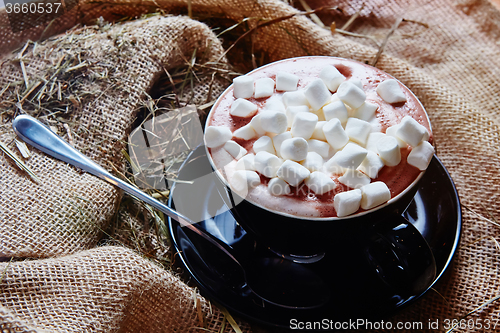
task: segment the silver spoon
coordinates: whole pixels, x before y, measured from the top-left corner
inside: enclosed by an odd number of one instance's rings
[[[15,118],[12,124],[15,133],[27,143],[49,155],[79,168],[123,190],[134,197],[152,206],[191,230],[205,239],[221,251],[239,266],[243,273],[246,285],[254,295],[275,305],[287,308],[299,308],[306,309],[319,307],[326,303],[329,297],[325,297],[325,291],[326,287],[315,273],[301,265],[285,261],[266,258],[245,268],[241,261],[235,258],[233,254],[208,233],[196,226],[195,222],[166,205],[143,192],[139,189],[119,179],[111,174],[77,150],[43,124],[33,117],[26,115],[20,115]],[[300,276],[288,290],[289,297],[285,300],[280,297],[276,298],[274,292],[270,293],[263,291],[256,292],[251,286],[253,282],[257,289],[262,290],[261,286],[271,277],[253,273],[256,272],[270,272],[277,283],[297,274]],[[313,286],[310,281],[315,281]],[[286,294],[287,290],[282,292]]]

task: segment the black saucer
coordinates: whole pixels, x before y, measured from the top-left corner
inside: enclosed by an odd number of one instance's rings
[[[329,288],[324,292],[330,294],[329,301],[314,309],[296,309],[279,307],[261,300],[250,293],[245,287],[239,270],[233,262],[205,240],[190,230],[182,227],[175,220],[169,219],[169,227],[173,242],[184,267],[206,297],[224,306],[232,313],[253,322],[272,327],[289,329],[294,323],[305,322],[320,322],[325,324],[324,328],[333,328],[330,323],[360,319],[378,320],[392,315],[402,308],[415,302],[441,278],[451,261],[459,242],[461,226],[461,211],[458,195],[449,174],[439,160],[435,156],[419,185],[418,190],[413,200],[403,215],[407,219],[419,230],[429,244],[435,258],[437,269],[437,276],[424,292],[417,294],[400,293],[389,287],[385,288],[374,281],[372,276],[353,276],[349,272],[349,267],[355,259],[350,257],[350,252],[328,254],[317,264],[308,265]],[[206,156],[204,147],[199,147],[187,159],[179,174],[179,179],[186,180],[199,179],[194,185],[187,182],[177,182],[172,186],[169,205],[173,206],[172,198],[181,213],[190,212],[192,219],[202,220],[198,225],[223,242],[233,251],[242,255],[256,256],[260,258],[277,258],[268,250],[255,242],[236,221],[231,213],[227,209],[219,193],[220,183],[216,180]]]

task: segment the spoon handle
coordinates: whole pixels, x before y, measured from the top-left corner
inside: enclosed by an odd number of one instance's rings
[[[26,142],[47,154],[68,163],[96,176],[120,188],[131,195],[163,212],[172,218],[183,224],[193,224],[194,222],[161,202],[148,195],[139,189],[119,179],[108,172],[98,164],[94,162],[74,148],[42,123],[30,116],[26,115],[20,115],[14,120],[12,125],[16,134]]]

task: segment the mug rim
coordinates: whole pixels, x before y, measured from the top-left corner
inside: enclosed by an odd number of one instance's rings
[[[413,189],[423,176],[426,170],[422,170],[414,180],[402,191],[392,198],[380,205],[373,208],[341,217],[335,216],[320,217],[314,216],[309,216],[295,215],[277,210],[273,210],[251,200],[246,197],[241,199],[259,208],[263,209],[271,213],[277,214],[285,217],[299,220],[316,221],[341,221],[358,218],[364,216],[374,213],[390,205],[395,203]],[[300,57],[288,58],[269,63],[252,70],[244,75],[252,74],[257,71],[275,64],[295,60],[317,58],[322,58],[335,59],[357,63],[364,66],[369,66],[390,76],[404,86],[414,97],[423,110],[432,135],[432,129],[430,120],[427,112],[421,102],[413,92],[409,88],[396,78],[390,74],[370,65],[351,59],[339,57],[325,56],[302,56]],[[216,175],[226,188],[233,192],[229,183],[216,167],[211,155],[208,147],[204,143],[204,147],[210,164]],[[231,84],[219,95],[208,113],[204,127],[206,129],[215,109],[221,100],[234,85]]]

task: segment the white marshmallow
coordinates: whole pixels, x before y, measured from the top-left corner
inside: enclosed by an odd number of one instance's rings
[[[405,116],[402,120],[396,132],[396,136],[413,147],[417,146],[424,138],[424,136],[428,133],[425,127],[419,123],[413,118],[410,116]]]
[[[230,113],[233,116],[244,117],[244,118],[253,116],[256,112],[257,110],[257,105],[256,105],[251,102],[247,100],[242,98],[238,98],[232,103]]]
[[[234,173],[230,181],[230,184],[233,190],[234,190],[241,195],[246,196],[249,190],[257,186],[261,183],[259,175],[254,171],[242,170],[238,170],[234,172]]]
[[[248,98],[252,97],[254,90],[254,79],[248,76],[240,76],[233,79],[233,93],[235,98]]]
[[[205,145],[209,148],[214,148],[220,146],[224,144],[232,138],[233,134],[227,127],[221,126],[207,126],[204,137],[205,139]]]
[[[245,125],[238,129],[234,131],[233,136],[233,137],[245,140],[249,140],[252,139],[257,136],[256,132],[250,124],[250,123],[246,125]]]
[[[393,79],[389,79],[382,82],[377,86],[376,91],[381,98],[385,101],[390,104],[395,103],[406,102],[406,95],[402,90],[397,80]]]
[[[369,177],[373,179],[377,178],[379,171],[384,167],[384,163],[381,159],[376,153],[372,151],[368,151],[366,158],[363,161],[360,165],[357,170],[358,170],[369,176]]]
[[[355,142],[363,146],[365,146],[369,135],[372,131],[372,127],[370,123],[360,119],[354,118],[349,118],[345,127],[345,131],[351,141]]]
[[[309,106],[307,99],[304,93],[304,90],[296,90],[298,91],[286,92],[284,93],[282,98],[283,102],[286,107],[293,106],[302,106],[304,105]]]
[[[343,148],[347,144],[349,140],[348,136],[341,124],[340,120],[338,118],[334,118],[329,121],[323,126],[323,132],[325,137],[327,141],[334,149],[339,150]]]
[[[381,132],[371,132],[368,136],[365,147],[368,150],[374,152],[378,154],[378,151],[376,145],[378,140],[381,138],[386,136],[387,135]]]
[[[335,195],[334,200],[334,207],[336,211],[338,217],[342,217],[350,215],[358,211],[360,206],[360,204],[362,197],[361,190],[357,189],[341,192]]]
[[[362,90],[364,90],[363,84],[362,83],[360,79],[354,78],[352,78],[348,81],[350,82]]]
[[[274,93],[274,89],[275,83],[273,79],[269,78],[262,78],[255,81],[255,86],[254,97],[257,98],[269,97]]]
[[[353,83],[349,81],[344,81],[339,87],[337,91],[337,95],[339,99],[352,108],[357,108],[361,106],[365,102],[366,96],[365,92]]]
[[[348,119],[348,111],[345,105],[342,101],[338,100],[339,101],[332,102],[328,104],[323,107],[323,113],[326,121],[328,121],[334,118],[335,118],[339,119],[341,123],[345,123]]]
[[[309,83],[303,92],[306,97],[313,110],[316,111],[322,108],[326,104],[330,101],[331,94],[324,82],[320,79],[316,79]]]
[[[276,76],[276,90],[281,91],[293,91],[297,90],[298,80],[299,82],[299,77],[293,74],[286,72],[278,72]]]
[[[311,172],[315,171],[319,171],[322,169],[323,165],[323,158],[318,153],[314,152],[308,152],[306,158],[300,163]]]
[[[354,143],[349,142],[342,150],[338,152],[333,156],[331,160],[341,167],[348,169],[356,169],[363,161],[366,158],[368,151],[364,148]]]
[[[386,134],[390,136],[395,137],[398,142],[399,147],[401,148],[405,148],[407,147],[407,143],[400,139],[396,134],[400,126],[399,124],[388,127],[386,130]]]
[[[282,157],[281,154],[281,146],[284,140],[291,139],[292,137],[291,133],[287,131],[287,132],[282,133],[275,136],[272,139],[275,150],[278,156]]]
[[[306,178],[304,182],[312,192],[316,194],[321,195],[332,190],[336,188],[336,183],[329,177],[323,173],[318,171],[314,171]]]
[[[308,152],[315,152],[322,156],[323,158],[327,158],[329,156],[330,150],[330,145],[326,142],[319,140],[313,139],[307,140],[308,144]]]
[[[286,160],[281,166],[278,170],[277,176],[285,181],[292,186],[296,187],[305,179],[310,175],[310,171],[308,169],[296,162],[288,160]]]
[[[321,71],[319,76],[323,81],[329,90],[332,92],[336,91],[341,83],[345,81],[345,77],[339,72],[337,68],[332,65],[326,65]]]
[[[287,124],[288,127],[291,128],[296,115],[299,113],[303,113],[304,112],[309,113],[309,107],[305,105],[300,105],[302,106],[289,106],[286,108]]]
[[[434,148],[428,141],[424,141],[415,147],[413,147],[407,158],[408,163],[416,167],[420,170],[426,170],[434,154]]]
[[[254,152],[257,153],[261,151],[266,151],[272,154],[276,154],[273,143],[271,138],[267,136],[262,136],[254,142],[253,147]]]
[[[327,121],[318,121],[312,134],[311,139],[326,141],[326,138],[323,131],[323,128]]]
[[[285,114],[281,112],[277,111],[267,111],[260,114],[260,120],[262,129],[267,132],[279,134],[285,132],[287,128],[287,118]]]
[[[253,154],[247,154],[245,155],[239,159],[235,166],[235,169],[238,170],[244,170],[255,171],[255,167],[254,160],[255,155]]]
[[[282,163],[282,160],[276,156],[266,151],[260,151],[255,155],[254,160],[255,170],[261,174],[269,178],[276,177],[277,170],[279,169]]]
[[[277,177],[271,179],[268,183],[268,190],[272,195],[277,196],[287,195],[291,193],[291,190],[289,185],[283,180]]]
[[[278,111],[284,113],[286,109],[285,105],[283,103],[281,96],[277,95],[272,95],[266,102],[264,106],[263,111],[270,111],[268,110],[274,111]]]
[[[308,151],[308,144],[306,139],[299,137],[288,139],[283,141],[280,148],[280,153],[283,158],[288,160],[299,161],[303,160],[306,158]]]
[[[360,171],[353,169],[348,169],[342,176],[338,178],[338,181],[343,184],[351,188],[359,188],[366,185],[370,183],[370,177],[369,177]]]
[[[292,136],[297,137],[301,137],[307,140],[311,137],[316,125],[318,121],[318,116],[310,112],[300,112],[295,115],[291,129]]]
[[[261,123],[260,114],[258,114],[251,118],[250,125],[254,130],[258,136],[261,136],[265,134],[266,132],[262,127]]]
[[[371,209],[384,203],[391,199],[391,193],[389,189],[385,183],[380,181],[378,181],[366,185],[360,188],[361,192],[362,192],[361,207],[365,210]]]
[[[353,110],[352,117],[354,117],[365,121],[369,121],[370,119],[374,117],[375,113],[379,106],[376,104],[365,101],[359,108]]]
[[[246,153],[247,155],[247,150],[234,141],[230,140],[224,144],[224,149],[232,156],[237,160],[241,159]]]
[[[390,166],[395,166],[399,164],[401,160],[401,153],[400,148],[397,141],[394,137],[385,135],[387,136],[381,138],[377,141],[376,146],[379,156],[383,160],[385,165]]]

